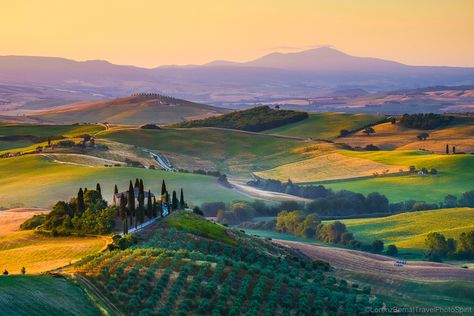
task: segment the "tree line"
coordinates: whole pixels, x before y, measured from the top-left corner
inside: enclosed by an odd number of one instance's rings
[[[400,118],[399,123],[403,126],[409,128],[427,130],[434,129],[441,126],[445,125],[451,122],[455,118],[452,116],[448,116],[439,114],[429,113],[420,113],[416,114],[405,114]]]
[[[451,238],[447,238],[442,234],[438,232],[432,232],[428,234],[425,240],[425,244],[428,248],[427,257],[431,260],[436,261],[440,261],[445,258],[458,259],[470,259],[474,258],[474,230],[467,232],[463,232],[459,235],[457,239]]]
[[[205,119],[182,122],[175,125],[177,127],[184,127],[188,128],[193,127],[214,127],[236,129],[257,132],[278,127],[303,120],[309,117],[308,113],[299,111],[287,110],[277,110],[273,109],[268,106],[259,106],[246,110],[233,112],[219,116],[211,117]]]

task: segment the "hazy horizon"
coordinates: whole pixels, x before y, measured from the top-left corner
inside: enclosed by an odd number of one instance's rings
[[[0,33],[0,55],[44,56],[59,57],[76,60],[106,60],[114,64],[129,65],[151,68],[163,65],[176,65],[203,64],[217,60],[245,62],[276,51],[285,53],[305,50],[319,46],[329,45],[350,55],[377,58],[395,61],[409,65],[474,67],[474,41],[470,40],[474,33],[474,2],[462,0],[448,2],[438,1],[403,1],[391,3],[368,0],[355,3],[344,1],[301,1],[296,5],[287,1],[245,1],[237,3],[206,0],[198,3],[187,1],[176,3],[159,3],[147,0],[128,2],[103,1],[99,3],[88,0],[79,2],[33,1],[20,0],[3,4],[4,17],[0,21],[0,27],[8,32]]]

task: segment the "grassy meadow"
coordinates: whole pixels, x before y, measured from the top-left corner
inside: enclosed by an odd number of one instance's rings
[[[426,249],[424,242],[427,234],[431,232],[440,232],[448,238],[458,238],[460,233],[474,230],[474,208],[452,208],[448,209],[444,209],[403,213],[387,217],[368,219],[343,220],[349,231],[353,233],[356,239],[368,242],[378,239],[382,240],[387,244],[395,244],[398,248],[413,249]]]
[[[277,128],[265,131],[264,133],[307,138],[320,139],[333,139],[337,137],[341,129],[352,130],[357,129],[366,125],[380,120],[383,117],[373,115],[361,114],[329,113],[310,113],[310,117],[308,119],[298,122],[290,124]]]
[[[57,315],[98,316],[102,314],[99,311],[88,299],[82,289],[67,280],[63,278],[56,278],[49,276],[9,276],[5,277],[0,277],[0,315],[16,315],[20,316],[37,315]]]
[[[305,158],[304,156],[293,152],[294,149],[304,146],[305,142],[289,139],[231,131],[208,128],[194,128],[190,129],[177,129],[147,130],[133,129],[105,132],[100,136],[115,141],[139,146],[163,153],[178,167],[194,169],[200,164],[217,169],[225,173],[236,175],[246,175],[250,172],[270,169],[280,165],[301,160]]]
[[[80,136],[86,134],[92,135],[105,130],[104,126],[91,124],[83,125],[50,125],[16,124],[0,124],[0,153],[16,149],[18,150],[25,151],[34,150],[37,146],[46,144],[45,142],[41,143],[35,143],[32,139],[28,139],[28,136],[45,137],[62,136],[66,138]],[[19,137],[18,139],[6,140],[1,138],[5,136],[15,136]]]
[[[328,187],[337,190],[345,189],[366,194],[372,192],[377,191],[385,195],[392,201],[413,200],[431,202],[438,202],[444,199],[447,194],[451,194],[459,196],[464,192],[474,189],[474,156],[465,154],[453,155],[446,155],[432,154],[421,151],[404,151],[399,150],[395,151],[360,152],[344,151],[340,151],[340,153],[350,157],[361,158],[371,160],[380,163],[390,165],[414,166],[418,169],[425,168],[429,169],[433,168],[437,169],[438,174],[434,175],[411,175],[389,176],[361,179],[354,179],[340,180],[323,184]]]
[[[141,168],[119,167],[89,167],[55,163],[45,157],[38,155],[28,155],[19,157],[0,159],[0,199],[1,207],[9,208],[17,206],[22,207],[51,207],[56,201],[68,199],[76,193],[79,187],[95,187],[97,182],[101,183],[104,197],[111,201],[114,185],[118,184],[119,190],[127,190],[129,179],[143,178],[146,188],[150,188],[154,192],[160,192],[162,179],[166,181],[168,190],[178,190],[182,187],[185,193],[185,198],[192,203],[197,204],[219,200],[229,202],[235,200],[246,200],[250,199],[233,190],[224,187],[218,184],[216,178],[201,175],[181,173],[175,173]]]
[[[20,231],[19,226],[27,219],[36,214],[46,213],[43,211],[25,209],[27,210],[20,210],[0,211],[0,221],[2,224],[0,227],[0,268],[3,273],[4,269],[8,270],[10,274],[21,274],[21,267],[25,267],[28,274],[33,274],[45,272],[68,264],[78,260],[85,256],[96,253],[104,249],[110,241],[110,237],[49,237],[36,234],[32,230],[24,231]]]

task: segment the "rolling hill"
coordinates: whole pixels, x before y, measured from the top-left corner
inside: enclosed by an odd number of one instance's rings
[[[388,244],[395,244],[398,248],[421,249],[426,249],[424,242],[427,234],[431,232],[439,232],[446,236],[446,238],[458,238],[460,233],[474,230],[474,209],[470,208],[453,208],[449,209],[444,209],[404,213],[382,218],[368,219],[347,220],[343,221],[356,238],[365,241],[372,241],[377,238]]]
[[[148,123],[165,124],[169,124],[187,120],[197,119],[227,113],[229,110],[169,97],[163,96],[156,94],[140,94],[132,96],[102,101],[80,104],[41,112],[31,116],[37,118],[49,123],[103,122],[117,124],[144,124]]]

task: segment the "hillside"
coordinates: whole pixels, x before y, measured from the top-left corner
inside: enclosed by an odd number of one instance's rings
[[[288,110],[276,110],[266,106],[260,106],[254,108],[230,113],[219,116],[198,120],[183,122],[175,125],[175,127],[193,128],[196,127],[213,127],[235,129],[256,132],[262,131],[303,120],[308,118],[308,113],[304,112],[299,112]]]
[[[147,148],[164,154],[176,167],[192,170],[199,168],[210,170],[216,170],[233,175],[244,175],[248,177],[248,172],[270,169],[282,164],[298,161],[304,159],[304,155],[292,152],[291,150],[304,146],[305,142],[297,140],[269,136],[262,134],[254,134],[235,131],[206,128],[196,128],[188,129],[181,128],[177,129],[148,130],[136,129],[111,130],[101,134],[100,138]]]
[[[427,211],[421,211],[408,213],[404,213],[382,218],[368,219],[347,220],[343,221],[346,225],[349,231],[358,239],[365,241],[370,241],[376,239],[382,240],[388,244],[395,244],[398,248],[421,249],[426,249],[424,242],[427,234],[431,232],[439,232],[446,236],[446,238],[458,238],[460,233],[474,230],[474,209],[470,208],[452,208]]]
[[[401,126],[400,124],[384,123],[374,126],[375,133],[368,136],[361,131],[346,137],[339,138],[338,141],[345,143],[353,147],[364,147],[370,143],[384,150],[405,149],[413,149],[415,150],[422,149],[439,153],[444,153],[446,145],[456,146],[457,152],[465,152],[467,153],[474,152],[474,141],[472,140],[474,136],[474,118],[468,117],[457,116],[453,121],[446,125],[430,130],[420,130]],[[416,137],[423,132],[429,133],[429,137],[425,140],[420,140]]]
[[[390,165],[414,166],[418,169],[425,168],[429,169],[434,168],[439,172],[435,175],[420,175],[416,174],[408,175],[399,175],[385,176],[357,179],[348,179],[325,183],[326,187],[337,190],[345,189],[366,194],[373,192],[379,192],[385,195],[392,201],[416,200],[417,201],[422,200],[430,203],[442,201],[447,194],[451,194],[459,196],[461,193],[472,189],[474,185],[471,174],[472,175],[474,171],[474,156],[465,154],[453,155],[446,155],[432,154],[422,151],[414,151],[398,150],[396,151],[358,152],[348,151],[340,151],[341,154],[352,157],[368,159],[380,163]]]
[[[242,315],[245,310],[247,315],[260,315],[320,314],[326,311],[344,310],[348,315],[364,311],[366,307],[383,304],[381,300],[369,295],[370,288],[359,289],[345,280],[336,279],[324,271],[327,267],[324,263],[310,260],[291,250],[213,223],[193,214],[185,215],[182,211],[171,215],[152,232],[148,232],[138,244],[124,251],[118,250],[87,258],[78,264],[72,271],[86,277],[114,304],[123,312],[127,314],[154,315]],[[183,216],[189,216],[188,220],[194,223],[192,232],[183,227],[177,228],[169,226],[170,218],[175,218],[170,222],[179,222]],[[233,240],[234,244],[221,241],[222,234]],[[218,235],[212,234],[208,227],[216,227],[211,230],[220,231]]]
[[[364,126],[378,121],[384,117],[374,115],[335,113],[310,113],[309,118],[304,120],[265,131],[266,133],[280,135],[318,139],[333,139],[337,137],[342,129],[350,131],[360,128]]]
[[[132,124],[139,125],[148,123],[165,124],[169,124],[187,120],[198,119],[230,112],[228,110],[207,105],[155,94],[140,94],[127,97],[81,104],[40,112],[32,116],[46,122],[59,123],[92,122],[106,122],[116,124]]]

